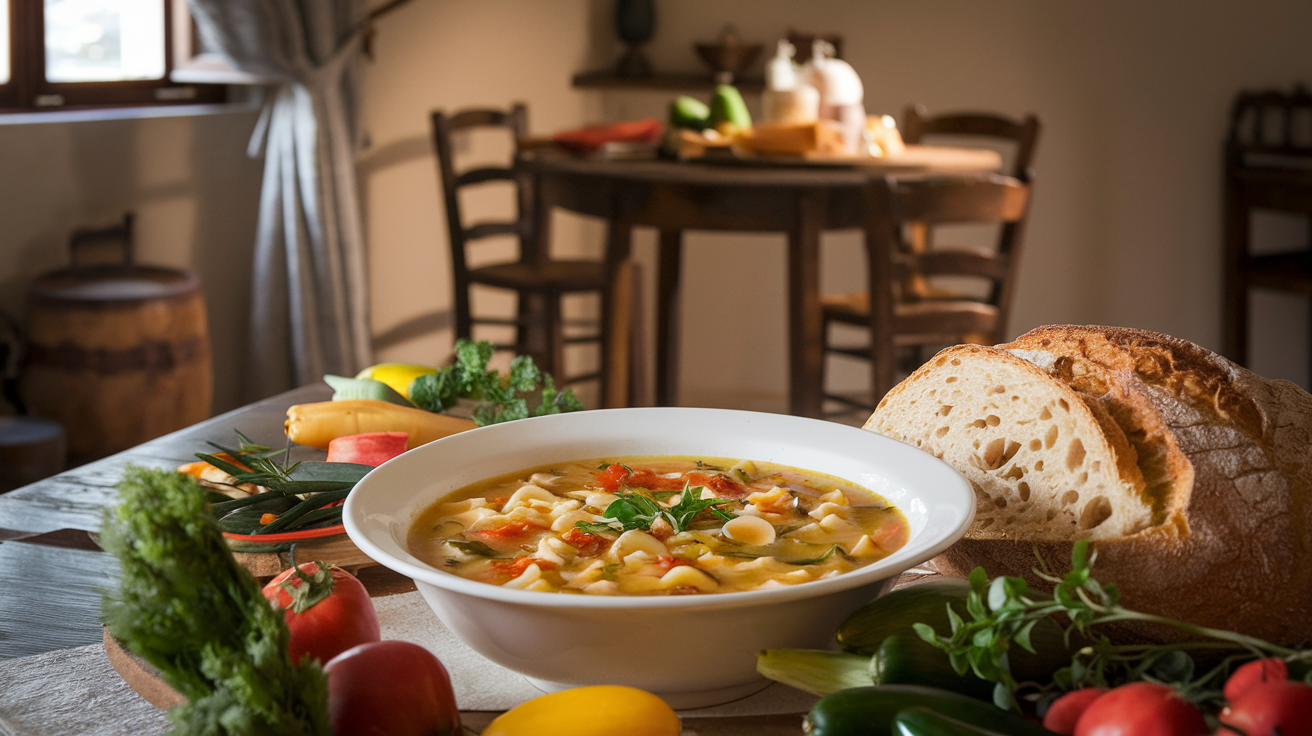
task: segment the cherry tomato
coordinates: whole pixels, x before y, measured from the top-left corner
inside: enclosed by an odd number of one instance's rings
[[[1200,712],[1173,688],[1155,683],[1136,682],[1112,689],[1090,703],[1079,718],[1073,736],[1207,736],[1210,732]]]
[[[282,572],[263,588],[263,595],[285,611],[285,617],[290,633],[289,649],[293,662],[299,662],[307,655],[324,663],[346,650],[367,642],[377,642],[380,638],[380,626],[371,599],[362,584],[345,570],[318,561],[299,565],[302,575],[294,575],[292,569]]]
[[[1076,725],[1081,715],[1093,701],[1106,692],[1099,688],[1088,687],[1067,693],[1056,699],[1049,707],[1044,716],[1042,724],[1044,728],[1064,736],[1072,736],[1075,732]]]
[[[1224,726],[1233,726],[1249,736],[1312,736],[1312,688],[1302,683],[1284,680],[1264,683],[1251,687],[1231,702],[1219,715],[1223,727],[1217,733],[1232,736],[1237,732]]]
[[[346,651],[329,661],[325,668],[328,678],[330,720],[334,736],[378,735],[399,736],[458,736],[461,732],[460,719],[448,673],[436,656],[420,645],[398,640],[388,640],[363,644]]]
[[[1224,687],[1224,695],[1227,701],[1234,701],[1251,688],[1269,682],[1288,680],[1288,667],[1282,659],[1276,658],[1268,658],[1246,663],[1235,670],[1228,679]]]

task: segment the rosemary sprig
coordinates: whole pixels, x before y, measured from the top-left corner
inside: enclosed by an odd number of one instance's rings
[[[1040,560],[1039,577],[1056,585],[1051,595],[1031,590],[1023,577],[1000,577],[989,581],[983,568],[975,568],[970,577],[971,589],[966,606],[969,622],[949,606],[950,635],[941,635],[922,622],[914,626],[920,638],[946,652],[954,669],[963,676],[969,668],[980,678],[996,683],[993,700],[1002,709],[1018,709],[1016,693],[1021,686],[1034,686],[1041,692],[1091,686],[1106,688],[1128,681],[1147,679],[1176,685],[1188,696],[1201,701],[1218,697],[1219,683],[1236,660],[1277,656],[1291,662],[1312,663],[1312,650],[1299,651],[1234,632],[1214,629],[1127,609],[1119,605],[1120,592],[1114,583],[1100,584],[1090,573],[1097,556],[1085,540],[1074,545],[1071,571],[1059,578]],[[1070,665],[1055,673],[1053,683],[1017,683],[1011,674],[1007,654],[1013,644],[1034,653],[1029,634],[1040,619],[1053,615],[1066,617],[1068,642],[1076,634],[1088,643],[1076,652]],[[1168,644],[1117,645],[1098,627],[1121,622],[1140,622],[1168,626],[1200,638],[1196,641]],[[1195,677],[1195,663],[1188,651],[1237,652],[1201,676]]]

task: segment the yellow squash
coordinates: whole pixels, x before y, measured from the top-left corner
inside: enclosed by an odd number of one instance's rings
[[[392,362],[376,364],[361,371],[356,377],[360,379],[370,379],[379,381],[389,386],[402,396],[409,398],[409,385],[419,376],[438,372],[436,368],[413,364],[399,363]]]
[[[654,694],[636,688],[621,686],[590,686],[570,689],[537,697],[499,716],[482,732],[482,736],[616,736],[679,736],[681,729],[678,717],[668,704]]]
[[[354,399],[295,405],[288,409],[285,427],[287,436],[295,443],[324,449],[332,439],[363,433],[404,431],[408,433],[407,450],[415,447],[478,426],[470,420],[443,415],[373,399]]]

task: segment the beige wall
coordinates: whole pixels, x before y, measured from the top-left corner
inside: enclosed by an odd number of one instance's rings
[[[245,402],[240,386],[246,345],[250,269],[261,163],[245,158],[245,145],[254,124],[254,112],[183,117],[0,125],[0,308],[18,317],[24,313],[27,287],[36,276],[68,264],[67,241],[73,228],[116,223],[126,209],[136,211],[136,253],[138,262],[195,270],[206,294],[215,363],[215,411],[227,410]]]
[[[1105,323],[1155,329],[1219,348],[1220,149],[1229,102],[1239,88],[1283,86],[1312,77],[1312,5],[1294,0],[1174,2],[903,1],[657,0],[658,30],[648,54],[661,70],[697,70],[690,41],[713,38],[725,22],[733,22],[745,39],[771,42],[789,27],[845,34],[846,55],[865,80],[868,111],[899,114],[906,103],[921,102],[932,110],[987,109],[1014,115],[1037,112],[1045,126],[1037,160],[1038,186],[1012,333],[1055,322]],[[536,134],[595,120],[662,115],[668,92],[578,91],[567,86],[571,73],[603,64],[618,52],[608,26],[610,1],[558,0],[552,3],[454,0],[410,5],[381,24],[377,59],[370,68],[365,111],[375,148],[363,157],[375,293],[374,323],[379,333],[446,307],[444,224],[432,155],[425,143],[427,110],[527,101]],[[785,383],[783,238],[699,233],[688,242],[683,377],[685,403],[779,407]],[[1306,311],[1298,298],[1259,298],[1257,369],[1306,382],[1303,364]],[[857,288],[858,245],[852,233],[827,236],[825,276],[828,288]],[[383,347],[387,357],[431,360],[449,348],[445,330]],[[637,255],[650,266],[652,235],[641,235]],[[575,230],[593,249],[601,231],[583,225]]]
[[[712,37],[730,20],[745,38],[770,42],[788,27],[844,33],[848,57],[865,79],[869,111],[897,113],[911,101],[937,110],[976,108],[1041,115],[1045,128],[1038,156],[1039,182],[1012,333],[1051,322],[1098,322],[1151,328],[1219,347],[1220,147],[1228,104],[1236,90],[1312,79],[1312,6],[1300,0],[1108,2],[784,0],[656,0],[659,27],[649,55],[660,70],[697,70],[690,41]],[[428,110],[526,101],[535,134],[600,120],[663,114],[668,93],[573,90],[570,75],[607,63],[619,53],[609,27],[612,0],[415,0],[380,22],[362,115],[373,144],[360,157],[373,289],[373,323],[381,358],[437,363],[450,349],[446,239],[427,121]],[[260,168],[243,153],[255,116],[245,113],[205,117],[0,126],[0,308],[20,311],[29,279],[63,263],[63,246],[72,227],[114,219],[126,207],[139,212],[141,259],[198,270],[208,292],[217,366],[216,409],[239,404],[247,320],[248,278]],[[783,237],[699,233],[689,239],[683,377],[685,404],[781,407],[785,379]],[[1301,299],[1271,295],[1258,299],[1256,369],[1305,382],[1306,307]],[[826,285],[850,289],[858,247],[853,233],[834,233],[826,238]],[[599,253],[601,230],[598,224],[561,216],[555,235],[559,246],[576,253]],[[1305,229],[1275,219],[1264,225],[1267,240],[1292,243]],[[650,266],[654,238],[641,232],[637,256]],[[472,205],[475,215],[493,208],[482,199]],[[492,150],[477,142],[468,147],[477,155]]]

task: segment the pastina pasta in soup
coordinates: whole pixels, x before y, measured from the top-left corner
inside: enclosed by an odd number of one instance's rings
[[[833,577],[886,557],[906,542],[909,528],[902,513],[874,493],[846,481],[781,465],[719,458],[648,456],[573,461],[539,467],[479,482],[448,495],[422,512],[413,522],[407,539],[411,554],[438,568],[480,582],[537,591],[600,595],[670,595],[766,589]]]

